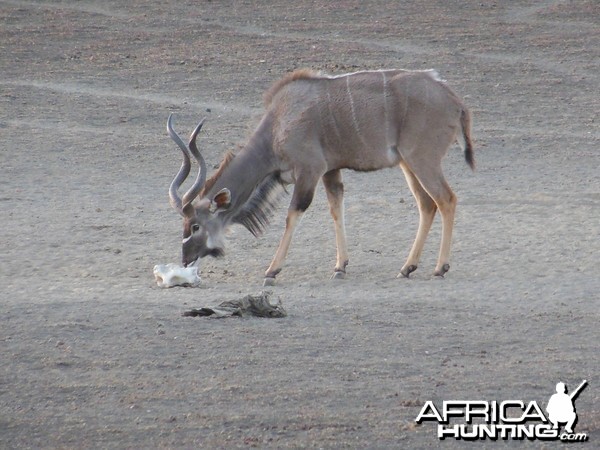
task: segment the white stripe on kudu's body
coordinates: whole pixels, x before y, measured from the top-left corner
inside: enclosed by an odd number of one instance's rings
[[[443,276],[449,268],[449,257],[456,198],[443,176],[441,162],[449,148],[457,139],[463,148],[467,163],[473,168],[474,160],[470,132],[470,113],[461,100],[434,71],[377,70],[333,76],[302,70],[289,74],[275,84],[265,95],[266,112],[252,137],[237,156],[228,155],[214,175],[207,180],[204,160],[194,144],[201,125],[195,129],[187,146],[173,130],[170,116],[168,123],[169,133],[183,153],[183,163],[169,190],[172,205],[184,218],[182,264],[188,265],[207,255],[220,256],[224,254],[223,231],[231,224],[240,223],[256,235],[262,232],[275,206],[275,200],[282,185],[292,183],[294,187],[283,237],[265,276],[265,284],[271,284],[283,266],[296,226],[311,203],[319,180],[323,181],[335,227],[337,254],[334,277],[342,278],[345,274],[348,257],[344,222],[342,169],[371,171],[399,165],[417,202],[420,215],[419,229],[407,260],[399,273],[406,277],[416,269],[436,211],[440,211],[442,219],[442,237],[435,275]],[[195,183],[181,199],[177,191],[190,171],[190,152],[201,166]]]
[[[348,96],[348,100],[350,104],[354,129],[358,137],[362,141],[363,146],[367,147],[368,145],[363,138],[357,118],[354,102],[351,91],[350,85],[350,81],[351,77],[346,77],[346,88]]]

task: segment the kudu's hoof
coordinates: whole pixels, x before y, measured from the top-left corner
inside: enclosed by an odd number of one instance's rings
[[[409,278],[410,274],[416,270],[418,266],[414,265],[410,265],[402,269],[398,277],[400,277]]]
[[[345,279],[346,275],[345,271],[335,270],[331,277],[332,280],[338,280]]]
[[[443,278],[445,274],[449,270],[450,266],[450,265],[447,263],[443,265],[441,269],[436,270],[434,273],[435,276]]]
[[[265,277],[263,283],[263,287],[270,287],[275,285],[275,277]]]

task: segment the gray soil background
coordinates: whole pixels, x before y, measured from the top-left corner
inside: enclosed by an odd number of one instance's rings
[[[536,441],[476,442],[438,441],[435,425],[413,423],[426,400],[534,400],[544,407],[559,380],[573,389],[585,378],[590,383],[575,402],[580,419],[575,431],[588,433],[590,449],[600,441],[599,376],[600,162],[598,116],[600,109],[600,7],[597,1],[307,1],[0,1],[0,274],[0,448],[357,448],[554,447],[561,444]],[[168,113],[176,112],[175,127],[185,136],[204,115],[208,120],[198,142],[211,168],[248,138],[262,111],[262,93],[280,76],[302,66],[335,74],[377,68],[437,69],[473,111],[477,170],[471,173],[457,146],[445,158],[445,173],[459,199],[450,271],[444,280],[432,276],[440,240],[440,220],[436,219],[419,268],[409,280],[396,278],[416,234],[417,208],[400,170],[344,174],[350,262],[347,280],[329,281],[335,260],[334,233],[322,186],[295,236],[287,263],[273,290],[288,311],[287,319],[218,319],[181,317],[182,311],[261,292],[262,277],[283,231],[287,196],[267,232],[256,240],[243,228],[232,228],[226,258],[202,261],[203,288],[158,289],[152,277],[154,264],[179,261],[181,220],[168,204],[167,189],[180,164],[180,154],[164,129]]]

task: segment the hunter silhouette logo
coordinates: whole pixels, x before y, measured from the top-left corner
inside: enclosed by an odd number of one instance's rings
[[[432,400],[426,402],[415,420],[418,424],[427,421],[438,422],[437,433],[439,439],[454,438],[458,440],[474,440],[481,439],[546,440],[577,441],[584,442],[588,440],[587,433],[573,433],[577,418],[574,401],[588,383],[585,379],[573,392],[568,395],[566,383],[560,382],[556,384],[556,393],[551,396],[546,407],[547,416],[536,401],[525,402],[521,400],[489,401],[483,400],[455,400],[443,401],[441,408],[436,406]],[[560,425],[564,423],[564,430],[560,431]]]
[[[566,385],[561,382],[557,383],[556,388],[556,393],[550,397],[546,410],[548,413],[548,417],[553,425],[553,429],[559,429],[559,423],[566,423],[565,432],[573,435],[573,428],[577,420],[577,416],[574,404],[574,400],[587,384],[587,380],[584,380],[571,395],[567,394]]]

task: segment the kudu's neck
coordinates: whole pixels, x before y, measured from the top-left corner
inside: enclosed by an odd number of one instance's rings
[[[211,198],[223,188],[229,189],[232,197],[232,203],[225,216],[230,217],[235,216],[250,197],[256,188],[270,175],[278,170],[278,165],[272,147],[271,119],[266,115],[248,142],[240,152],[229,164],[224,170],[211,189],[207,192],[206,197]]]

